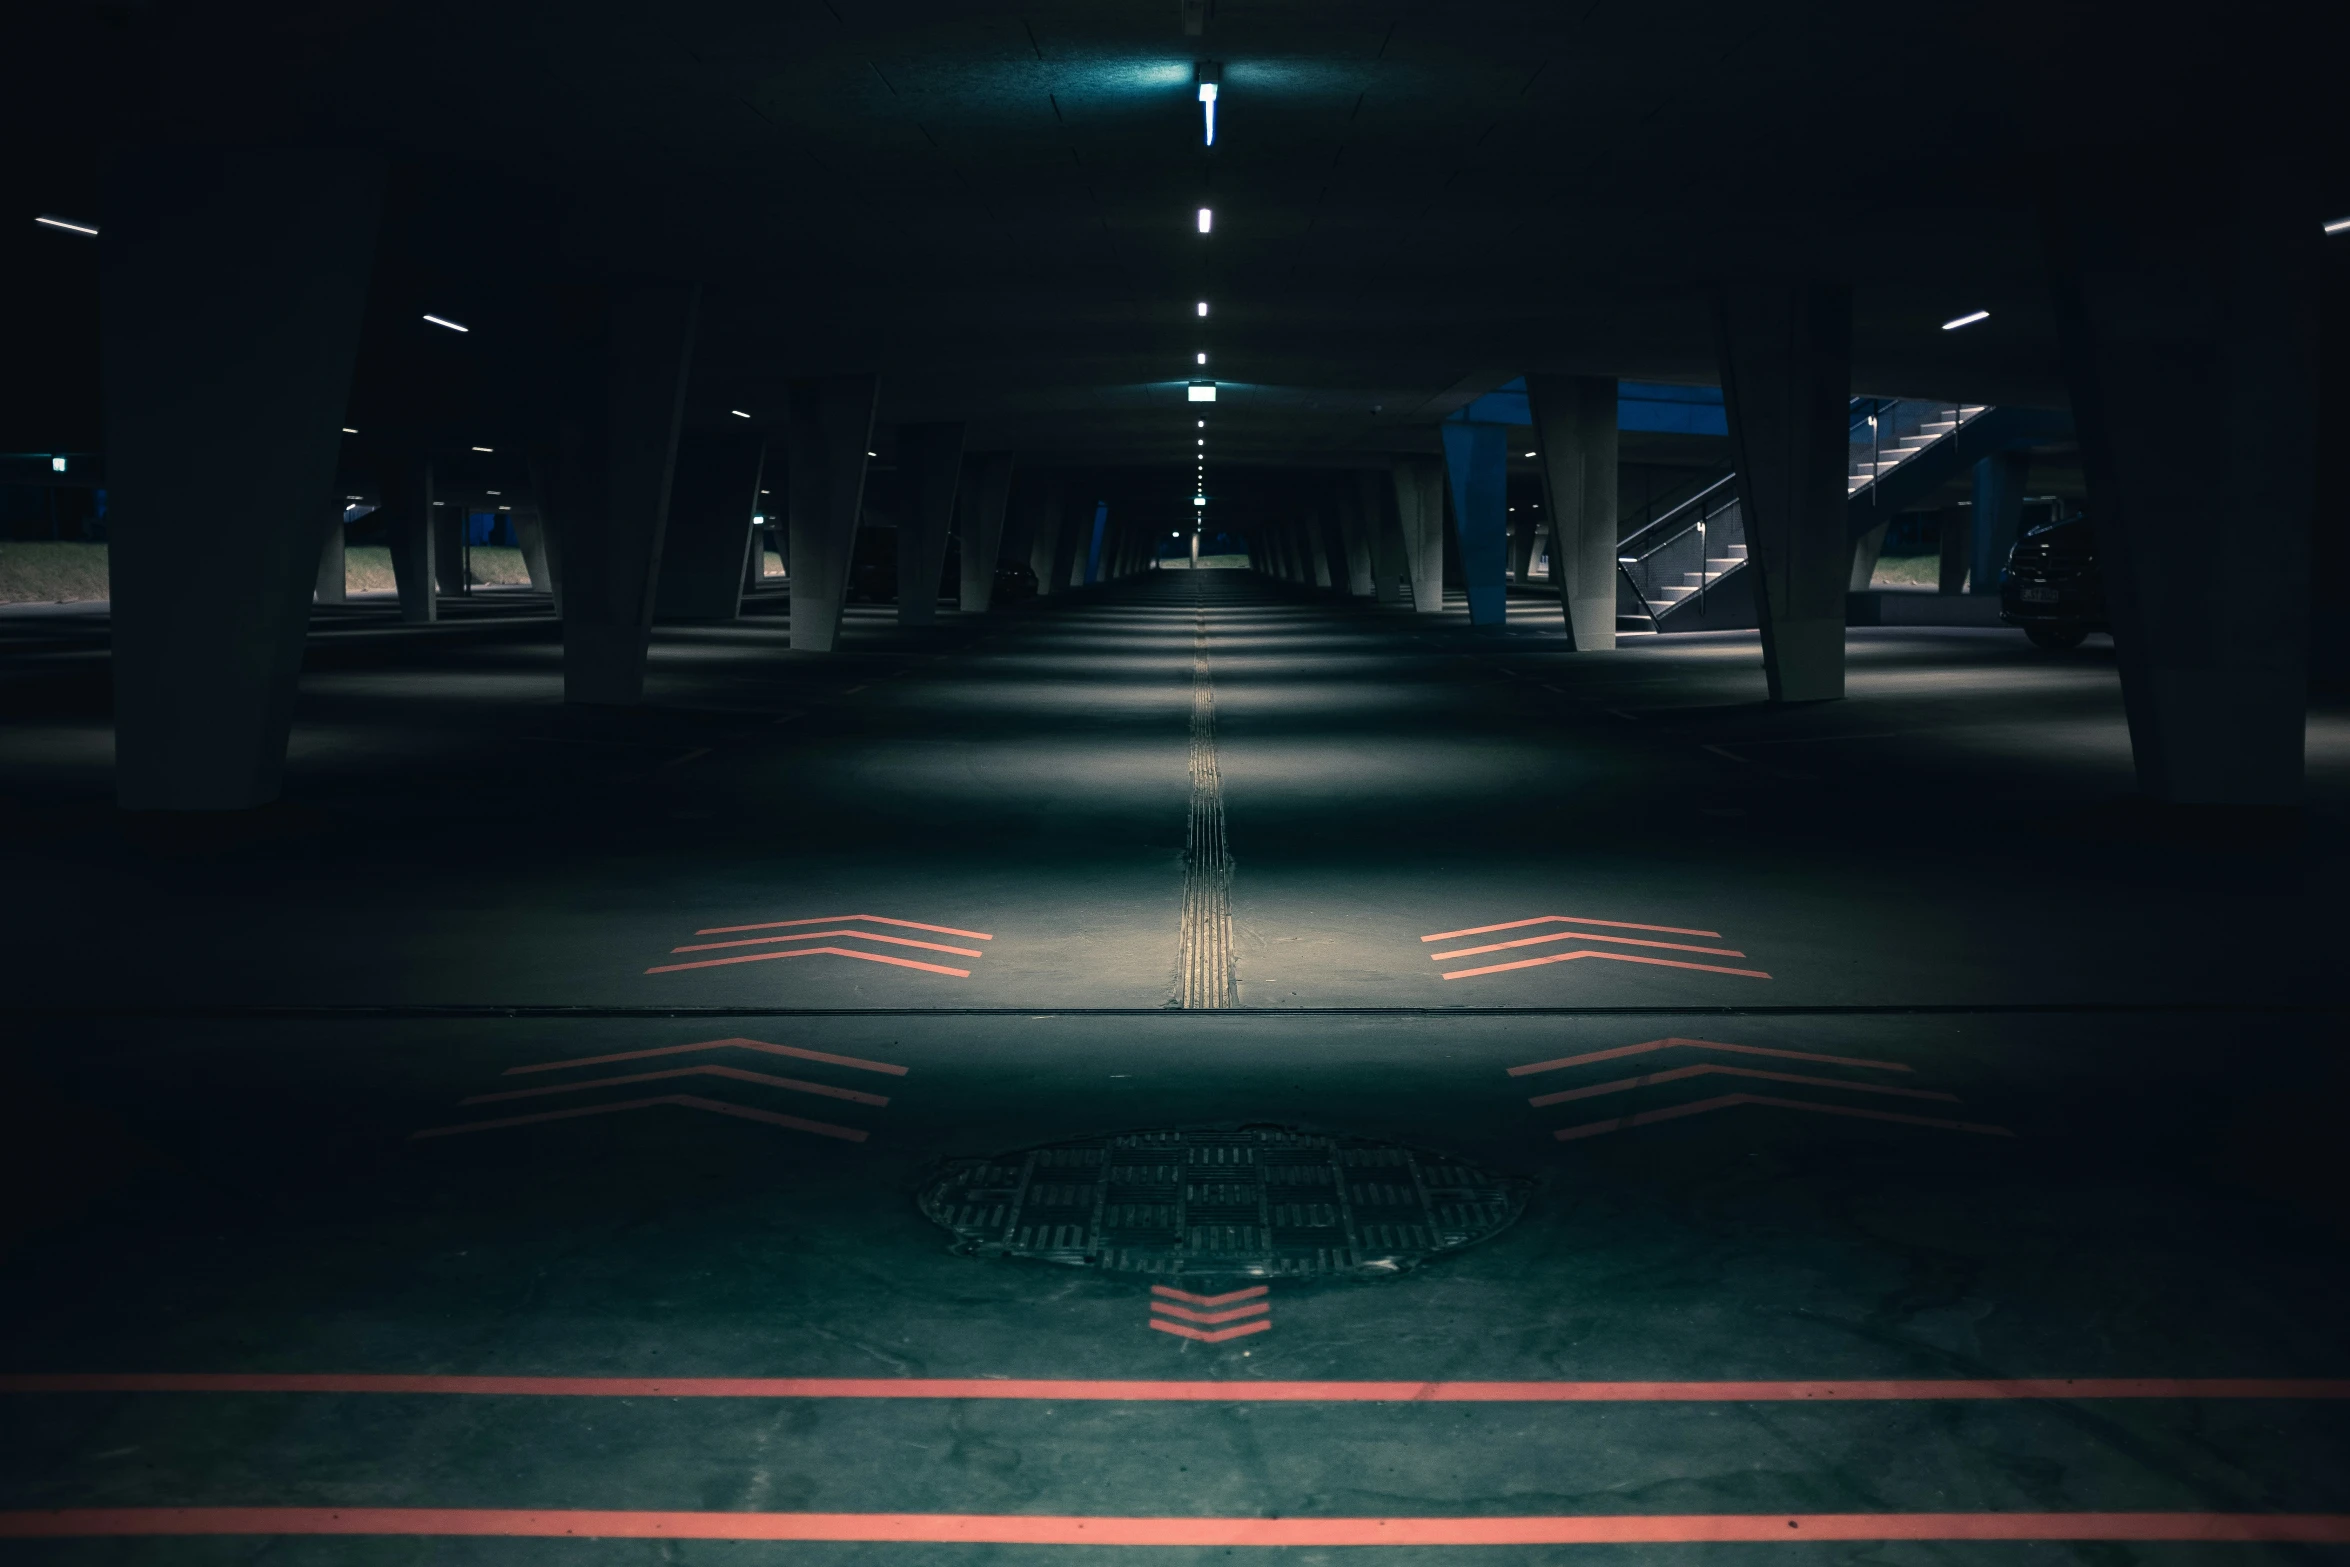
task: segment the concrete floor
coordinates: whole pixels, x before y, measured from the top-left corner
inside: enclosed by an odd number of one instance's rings
[[[303,682],[284,807],[229,835],[119,821],[108,804],[102,616],[0,617],[10,978],[5,1139],[15,1200],[0,1270],[0,1532],[77,1531],[0,1554],[35,1561],[867,1562],[1568,1561],[1582,1539],[1674,1563],[1796,1538],[1839,1561],[2306,1559],[2350,1535],[2350,1338],[2338,1120],[2346,1092],[2338,898],[2350,828],[2350,713],[2312,713],[2310,806],[2297,823],[2210,821],[2135,806],[2110,647],[2051,657],[1995,630],[1855,630],[1847,702],[1772,711],[1751,633],[1685,637],[1574,656],[1523,598],[1508,631],[1318,600],[1226,572],[1146,579],[912,637],[861,609],[831,659],[788,654],[779,615],[659,636],[647,709],[564,709],[554,625],[513,598],[411,632],[369,606],[323,615]],[[1213,1344],[1156,1331],[1148,1279],[953,1255],[912,1196],[936,1161],[1118,1129],[1248,1122],[1386,1137],[1530,1178],[1524,1218],[1490,1242],[1390,1281],[1272,1285],[1266,1329]],[[1197,633],[1202,619],[1234,873],[1239,1010],[1174,1011]],[[722,927],[825,918],[843,948],[933,963],[927,970],[832,955],[653,973]],[[1552,932],[1546,914],[1585,921],[1586,941],[1437,955]],[[1605,956],[1442,977],[1587,945]],[[203,1523],[150,1508],[263,1509]],[[848,1379],[713,1388],[706,1378]]]

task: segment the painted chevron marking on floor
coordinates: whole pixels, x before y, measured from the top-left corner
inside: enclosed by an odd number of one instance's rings
[[[880,925],[978,941],[993,941],[993,934],[870,914],[844,914],[701,928],[693,933],[698,936],[733,936],[740,939],[691,943],[672,948],[672,955],[783,943],[853,940],[974,958],[984,955],[982,950],[853,928],[858,925]],[[743,953],[653,966],[643,972],[652,975],[803,957],[828,955],[962,978],[970,977],[971,970],[886,953],[833,945],[799,946],[781,950]],[[787,932],[760,936],[743,936],[743,932]]]
[[[1218,1343],[1267,1331],[1272,1326],[1270,1318],[1269,1286],[1259,1285],[1207,1297],[1162,1285],[1153,1285],[1148,1326],[1154,1330],[1205,1343]]]
[[[484,1104],[695,1076],[710,1076],[880,1107],[890,1104],[887,1096],[718,1064],[703,1063],[690,1066],[580,1080],[538,1087],[472,1095],[458,1101],[462,1105]]]
[[[1764,979],[1773,977],[1763,971],[1664,959],[1632,954],[1587,950],[1578,950],[1506,963],[1445,972],[1440,978],[1452,980],[1591,958]]]
[[[1718,1514],[1420,1517],[1155,1517],[1022,1514],[673,1512],[545,1509],[236,1506],[61,1509],[0,1512],[0,1538],[259,1536],[503,1537],[1239,1548],[1250,1547],[1453,1546],[1843,1541],[2068,1541],[2350,1544],[2350,1514],[2193,1512]]]
[[[1767,971],[1587,947],[1448,971],[1439,976],[1447,982],[1588,959],[1597,959],[1769,980]],[[1569,928],[1432,953],[1431,961],[1442,962],[1558,942],[1591,942],[1727,958],[1745,958],[1745,952],[1735,949],[1606,934],[1603,930]],[[1539,925],[1596,926],[1612,930],[1636,930],[1656,934],[1722,939],[1718,931],[1563,915],[1543,915],[1421,936],[1424,944],[1525,929]]]
[[[740,1037],[602,1054],[595,1056],[529,1064],[507,1068],[506,1076],[609,1064],[720,1049],[740,1049],[895,1076],[906,1076],[910,1069],[900,1065]]]
[[[1952,1103],[1962,1102],[1957,1095],[1946,1092],[1867,1083],[1807,1074],[1787,1073],[1720,1063],[1701,1063],[1535,1096],[1528,1100],[1530,1106],[1541,1107],[1710,1075],[1725,1075],[1805,1086],[1826,1087],[1862,1093],[1890,1095]]]
[[[306,1372],[0,1372],[0,1396],[94,1394],[564,1397],[1230,1403],[1705,1403],[1979,1401],[2350,1401],[2350,1378],[2240,1378],[2092,1377],[1591,1381],[1130,1379],[738,1377],[652,1377]]]
[[[1570,1141],[1744,1105],[1760,1105],[1820,1114],[1866,1119],[2012,1139],[2016,1134],[2004,1127],[1748,1093],[1734,1093],[1696,1102],[1557,1129],[1552,1135],[1559,1141]]]
[[[1662,1038],[1507,1068],[1508,1076],[1518,1077],[1671,1049],[1695,1049],[1908,1073],[1914,1070],[1906,1064],[1822,1053],[1797,1051],[1675,1036]]]
[[[415,1140],[516,1127],[529,1124],[629,1112],[661,1106],[673,1106],[764,1123],[845,1141],[864,1142],[869,1135],[866,1131],[704,1098],[696,1095],[674,1094],[419,1130],[410,1135]]]

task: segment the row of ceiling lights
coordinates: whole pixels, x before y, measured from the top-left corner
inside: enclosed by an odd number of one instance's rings
[[[1202,109],[1203,149],[1213,149],[1216,138],[1217,108],[1220,94],[1221,66],[1215,61],[1200,61],[1195,67],[1198,100]],[[1196,420],[1195,453],[1195,483],[1192,501],[1196,518],[1204,514],[1205,502],[1205,421],[1204,417]],[[1217,385],[1212,377],[1202,375],[1189,382],[1189,402],[1215,403]],[[1203,240],[1213,232],[1214,214],[1211,207],[1203,205],[1196,210],[1196,227]],[[1196,302],[1196,317],[1204,320],[1210,314],[1210,302],[1203,297]],[[1195,353],[1195,369],[1205,369],[1209,359],[1204,346]],[[1203,252],[1200,265],[1204,277],[1207,259]]]

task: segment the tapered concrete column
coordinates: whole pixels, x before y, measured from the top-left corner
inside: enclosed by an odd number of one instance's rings
[[[749,424],[734,420],[732,425],[683,430],[680,434],[661,551],[655,619],[665,624],[726,622],[738,619],[753,531],[751,519],[757,510],[768,439]]]
[[[560,600],[554,572],[549,533],[539,509],[517,508],[512,515],[518,542],[532,589],[556,597],[560,614]]]
[[[1970,593],[1997,597],[2000,576],[2017,539],[2030,467],[2030,454],[2026,452],[1994,453],[1975,462],[1972,478]]]
[[[1539,525],[1520,513],[1511,522],[1509,538],[1510,582],[1521,587],[1529,584],[1540,533]]]
[[[902,425],[898,432],[897,458],[902,497],[898,545],[898,620],[900,625],[933,625],[963,471],[964,425],[958,422]]]
[[[571,376],[561,412],[549,519],[560,536],[565,700],[574,703],[630,706],[641,701],[688,373],[698,318],[698,289],[688,286],[642,281],[614,287],[576,323]]]
[[[463,597],[468,589],[466,535],[469,503],[461,496],[443,492],[436,495],[429,513],[433,544],[434,577],[442,596]]]
[[[346,543],[343,518],[343,502],[337,500],[332,503],[331,518],[324,530],[323,544],[315,578],[315,596],[318,603],[343,604],[348,602]]]
[[[117,800],[127,810],[234,811],[278,797],[295,687],[321,557],[321,516],[335,499],[342,419],[352,378],[383,200],[381,165],[344,154],[178,150],[133,152],[118,163],[106,192],[100,247],[101,363],[107,456]],[[267,241],[255,243],[256,214],[267,214]]]
[[[1317,512],[1307,512],[1300,526],[1301,538],[1306,550],[1311,584],[1319,589],[1329,590],[1333,585],[1328,538],[1321,514]]]
[[[1370,533],[1371,521],[1364,513],[1364,492],[1352,474],[1342,475],[1331,491],[1345,572],[1345,590],[1350,598],[1366,599],[1373,597],[1375,589]]]
[[[1551,534],[1550,579],[1559,596],[1571,646],[1578,651],[1608,650],[1615,646],[1618,593],[1618,387],[1615,378],[1537,374],[1526,377],[1543,480],[1543,507]]]
[[[1970,558],[1972,525],[1971,508],[1952,506],[1940,509],[1939,518],[1939,550],[1937,592],[1943,595],[1958,595],[1965,591]]]
[[[1084,585],[1085,568],[1093,537],[1093,526],[1099,502],[1084,497],[1091,495],[1091,486],[1067,488],[1062,492],[1061,515],[1053,567],[1057,592]]]
[[[1382,604],[1402,604],[1406,597],[1405,579],[1410,567],[1396,502],[1398,484],[1394,474],[1366,468],[1355,473],[1357,496],[1370,546],[1375,600]]]
[[[1854,592],[1862,592],[1870,589],[1875,569],[1880,558],[1889,523],[1879,523],[1854,541],[1852,561],[1848,590]]]
[[[868,374],[797,380],[789,386],[788,471],[791,578],[791,646],[796,651],[830,652],[836,644],[861,509],[878,392],[878,376]]]
[[[991,609],[994,582],[1010,494],[1014,460],[1011,452],[988,452],[967,458],[957,509],[960,550],[960,609],[965,613],[985,613]]]
[[[1503,625],[1506,614],[1507,535],[1506,484],[1507,426],[1496,424],[1448,421],[1440,427],[1445,453],[1445,464],[1472,626]]]
[[[437,532],[432,521],[436,508],[434,469],[428,458],[393,459],[381,479],[381,509],[402,620],[411,624],[428,624],[437,621]]]
[[[1396,460],[1393,475],[1397,518],[1410,582],[1412,604],[1416,613],[1438,613],[1443,607],[1444,464],[1439,458],[1409,457]]]
[[[1845,597],[1852,556],[1846,514],[1851,295],[1845,287],[1809,284],[1737,284],[1724,287],[1716,297],[1716,334],[1744,529],[1753,568],[1768,691],[1773,702],[1831,699],[1844,695]]]
[[[1056,578],[1056,563],[1066,558],[1062,551],[1064,481],[1057,475],[1038,480],[1024,489],[1022,503],[1028,519],[1026,529],[1030,542],[1030,567],[1036,578],[1039,596],[1049,596],[1061,590],[1066,578]]]
[[[2316,503],[2318,301],[2322,211],[2290,148],[2265,145],[2239,163],[2168,158],[2133,168],[2093,168],[2043,214],[2059,340],[2078,430],[2140,789],[2163,802],[2234,805],[2289,805],[2301,797],[2307,678],[2310,526]],[[2258,605],[2247,603],[2245,570],[2257,570]]]

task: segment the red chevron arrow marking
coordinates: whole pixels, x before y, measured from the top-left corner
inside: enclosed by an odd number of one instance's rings
[[[532,1114],[423,1130],[411,1134],[413,1139],[455,1135],[557,1120],[636,1111],[657,1106],[670,1105],[750,1120],[850,1142],[864,1142],[868,1135],[865,1131],[722,1102],[688,1094],[674,1094],[608,1104]]]
[[[992,940],[992,934],[865,914],[844,914],[731,926],[706,928],[695,931],[697,935],[733,934],[753,930],[778,929],[829,923],[865,922],[980,940]]]
[[[1787,1073],[1715,1063],[1702,1063],[1531,1097],[1528,1104],[1541,1107],[1707,1075],[1726,1075],[1809,1086],[1827,1087],[1857,1092],[1961,1103],[1959,1096],[1946,1092],[1921,1090],[1801,1074]]]
[[[1154,1313],[1199,1324],[1214,1325],[1269,1314],[1269,1303],[1258,1302],[1220,1311],[1200,1311],[1168,1303],[1154,1301],[1151,1308]]]
[[[512,1090],[470,1096],[458,1102],[464,1106],[575,1092],[584,1090],[693,1076],[712,1076],[880,1107],[890,1104],[888,1097],[803,1080],[754,1072],[724,1065],[700,1064],[693,1066],[567,1082],[546,1087]]]
[[[969,970],[843,948],[826,946],[788,951],[762,953],[647,968],[644,973],[654,974],[814,955],[832,955],[904,967],[957,977],[969,977]]]
[[[1446,972],[1440,977],[1451,980],[1588,958],[1595,958],[1766,979],[1773,977],[1767,972],[1600,951],[1580,950],[1507,963]]]
[[[736,940],[680,946],[672,949],[674,954],[830,938],[852,938],[972,957],[984,956],[981,950],[954,946],[851,929],[843,928],[802,932],[787,935],[741,938]]]
[[[1419,939],[1428,943],[1522,928],[1545,923],[1558,923],[1599,926],[1614,929],[1638,929],[1655,933],[1689,935],[1720,939],[1720,933],[1712,930],[1663,926],[1569,916],[1545,915],[1502,923],[1426,935]]]
[[[516,1075],[653,1058],[717,1049],[736,1048],[896,1076],[904,1076],[910,1070],[904,1066],[739,1037],[524,1065],[508,1068],[504,1075]]]
[[[1746,957],[1742,951],[1623,937],[1580,931],[1563,931],[1502,942],[1429,954],[1433,962],[1560,941],[1593,940],[1615,944],[1732,957]]]
[[[2016,1134],[2004,1127],[1743,1093],[1734,1093],[1688,1104],[1647,1111],[1628,1116],[1584,1123],[1554,1131],[1554,1138],[1561,1141],[1576,1140],[1616,1131],[1748,1104],[1771,1106],[1815,1113],[1860,1118],[1990,1136],[2012,1137]]]
[[[1153,1329],[1203,1343],[1219,1343],[1269,1330],[1272,1324],[1268,1318],[1261,1318],[1231,1327],[1211,1330],[1188,1326],[1153,1316],[1148,1325]]]
[[[1202,1307],[1217,1307],[1243,1300],[1267,1296],[1270,1286],[1260,1285],[1212,1296],[1197,1295],[1162,1285],[1153,1285],[1151,1291],[1154,1296]]]
[[[1508,1068],[1507,1075],[1517,1077],[1675,1048],[1689,1048],[1890,1071],[1911,1072],[1912,1067],[1899,1063],[1672,1036],[1654,1040]]]

